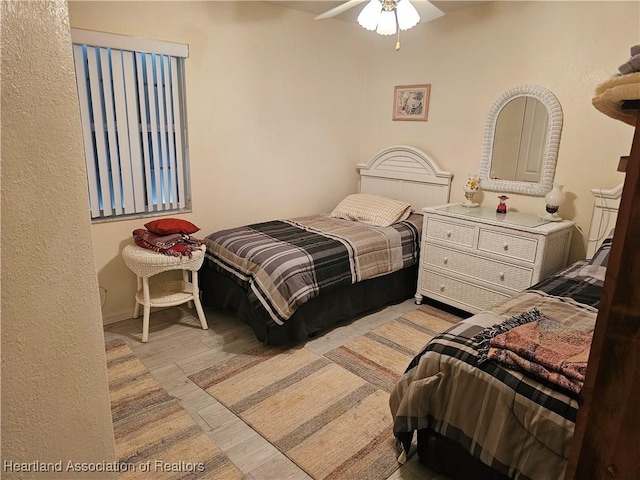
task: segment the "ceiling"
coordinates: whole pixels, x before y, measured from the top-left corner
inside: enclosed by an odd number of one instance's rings
[[[346,0],[339,1],[323,0],[287,0],[283,1],[265,1],[268,3],[307,12],[316,15],[323,13],[345,2]],[[487,3],[487,1],[481,0],[471,0],[467,1],[455,0],[430,0],[431,3],[445,13],[460,9]],[[364,1],[362,4],[350,9],[343,13],[333,18],[344,21],[351,22],[355,22],[358,15],[366,3]]]

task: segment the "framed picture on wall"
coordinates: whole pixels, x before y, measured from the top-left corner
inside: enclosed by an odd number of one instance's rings
[[[403,85],[394,87],[393,120],[406,121],[427,121],[428,117],[428,110],[431,84],[423,84],[421,85]]]

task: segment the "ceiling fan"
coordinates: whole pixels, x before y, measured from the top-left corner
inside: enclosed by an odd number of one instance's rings
[[[381,35],[392,35],[397,33],[398,37],[396,45],[396,50],[400,49],[399,35],[400,31],[410,29],[421,21],[427,22],[445,15],[442,11],[427,0],[349,0],[315,17],[316,20],[325,19],[337,16],[367,1],[370,1],[362,10],[357,18],[358,22],[363,28],[373,31]]]

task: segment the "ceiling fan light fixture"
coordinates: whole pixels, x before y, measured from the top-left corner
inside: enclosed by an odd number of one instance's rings
[[[394,10],[389,11],[383,10],[380,14],[377,27],[376,32],[381,35],[392,35],[396,33],[396,15]]]
[[[360,13],[357,18],[358,23],[364,28],[371,31],[375,31],[378,25],[379,18],[382,10],[382,6],[379,0],[370,0],[368,4],[364,7]]]
[[[421,19],[419,13],[413,5],[409,0],[399,0],[396,6],[396,10],[398,25],[401,30],[407,30],[413,27],[419,23]]]
[[[396,50],[400,50],[400,41],[399,36],[401,30],[407,30],[418,24],[421,20],[420,14],[410,0],[370,0],[367,4],[361,11],[357,18],[358,23],[367,30],[374,31],[378,34],[387,36],[397,34]],[[434,16],[435,19],[443,13],[435,7],[432,8],[439,14]]]

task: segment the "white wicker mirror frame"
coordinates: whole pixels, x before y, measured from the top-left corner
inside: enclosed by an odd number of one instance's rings
[[[481,181],[481,189],[493,191],[517,193],[534,196],[544,196],[552,187],[554,179],[559,145],[563,122],[563,114],[561,106],[554,94],[544,87],[533,85],[524,85],[512,89],[501,95],[492,107],[486,121],[483,143],[483,151],[479,174]],[[536,183],[531,182],[491,179],[489,175],[491,168],[491,163],[497,119],[501,111],[509,101],[522,96],[528,96],[538,99],[546,108],[549,116],[540,181]]]

